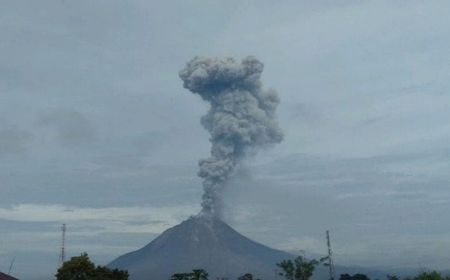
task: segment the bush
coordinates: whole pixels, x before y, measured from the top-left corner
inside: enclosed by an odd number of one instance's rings
[[[62,266],[58,270],[56,276],[55,274],[57,280],[128,280],[128,272],[116,269],[110,269],[104,266],[96,266],[89,258],[87,253],[84,253],[79,256],[73,257],[68,261],[64,262]]]

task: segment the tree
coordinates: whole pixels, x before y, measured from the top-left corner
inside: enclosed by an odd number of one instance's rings
[[[390,274],[386,275],[387,280],[399,280],[401,279],[397,276],[395,275],[391,275]]]
[[[203,269],[193,269],[192,272],[188,273],[177,273],[173,274],[170,278],[170,280],[208,280],[208,273]]]
[[[95,273],[95,279],[98,280],[127,280],[129,276],[127,271],[125,271],[117,269],[109,269],[108,267],[104,266],[97,266]]]
[[[432,272],[423,272],[416,276],[411,279],[415,280],[442,280],[443,278],[441,274],[435,271],[430,271]]]
[[[353,280],[370,280],[370,279],[367,275],[358,273],[353,275]]]
[[[58,270],[56,276],[57,280],[83,280],[94,279],[95,273],[95,267],[94,263],[90,261],[87,253],[83,253],[77,257],[73,257],[68,261],[64,262],[62,266]]]
[[[191,273],[191,280],[208,280],[208,273],[203,269],[193,269]]]
[[[72,257],[69,261],[64,262],[62,266],[58,270],[56,276],[55,274],[57,280],[128,280],[128,272],[116,269],[112,270],[106,267],[102,266],[96,266],[89,258],[88,253],[82,253],[81,255],[76,257]]]
[[[247,273],[243,275],[239,277],[238,276],[238,280],[253,280],[253,275],[251,273]]]
[[[176,273],[171,276],[170,280],[188,280],[192,279],[190,277],[190,273]]]
[[[370,279],[367,275],[358,273],[352,276],[348,274],[341,274],[339,280],[370,280]]]
[[[315,267],[320,262],[314,259],[308,261],[301,256],[298,256],[294,261],[290,260],[284,260],[276,265],[283,270],[278,274],[284,277],[288,280],[308,280],[313,274]]]

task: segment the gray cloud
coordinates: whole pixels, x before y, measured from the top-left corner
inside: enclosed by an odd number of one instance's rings
[[[6,128],[0,130],[0,156],[4,155],[20,153],[26,150],[32,139],[32,135],[28,132],[17,128]]]
[[[449,162],[446,150],[434,153],[424,154],[393,155],[363,158],[345,158],[321,157],[306,155],[292,155],[266,164],[250,167],[253,177],[236,177],[225,193],[227,216],[238,229],[257,240],[276,247],[294,251],[307,248],[309,253],[321,255],[326,251],[323,239],[324,230],[332,230],[337,261],[341,264],[370,266],[372,262],[378,266],[389,266],[392,261],[405,265],[414,263],[416,257],[429,266],[444,268],[450,259],[444,254],[440,254],[441,260],[432,264],[426,260],[425,256],[434,254],[423,242],[429,243],[431,248],[450,240],[448,233],[450,227],[443,224],[450,201],[450,194],[448,190],[450,179],[446,171]],[[402,252],[410,251],[416,253],[412,256],[397,254],[392,237],[400,241],[407,232],[407,240],[398,243]],[[392,253],[392,259],[385,257],[386,252]],[[433,175],[428,172],[429,168],[434,169]]]
[[[63,145],[69,147],[77,146],[83,144],[91,143],[95,137],[95,131],[89,120],[79,112],[74,110],[57,109],[48,113],[42,114],[39,118],[39,123],[44,126],[54,129],[58,141]]]
[[[149,132],[140,134],[133,139],[132,143],[136,149],[137,153],[141,155],[146,155],[156,148],[162,146],[160,145],[164,145],[166,140],[168,136],[167,133],[165,134],[159,131],[151,131]]]

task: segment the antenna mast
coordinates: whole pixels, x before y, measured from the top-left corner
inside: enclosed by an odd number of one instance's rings
[[[60,258],[61,266],[65,261],[65,242],[66,228],[66,224],[62,224],[61,230],[62,234],[61,247],[61,251]]]
[[[332,256],[332,252],[330,238],[329,232],[327,229],[326,233],[327,245],[328,251],[328,255],[327,260],[328,258],[329,276],[330,280],[334,280],[335,278],[335,273],[334,262]]]
[[[15,261],[15,257],[14,257],[11,262],[9,267],[8,274],[9,276],[11,272]]]

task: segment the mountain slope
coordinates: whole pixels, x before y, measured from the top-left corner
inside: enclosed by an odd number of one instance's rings
[[[202,217],[193,217],[167,230],[143,248],[119,257],[110,263],[109,267],[129,270],[131,280],[142,280],[146,279],[161,280],[167,280],[175,272],[188,272],[195,268],[202,268],[208,271],[211,279],[222,277],[233,279],[245,273],[250,272],[255,276],[265,279],[273,278],[277,262],[294,257],[288,253],[270,248],[249,239],[237,232],[221,220]]]

